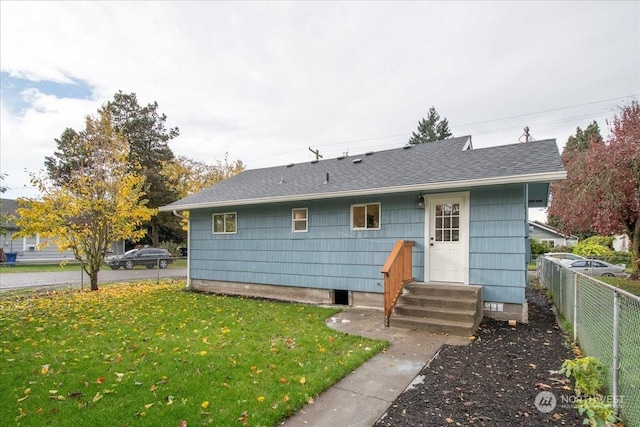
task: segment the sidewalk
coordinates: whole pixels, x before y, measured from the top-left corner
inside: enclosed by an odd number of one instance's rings
[[[324,427],[370,427],[381,417],[397,398],[416,378],[421,370],[444,344],[457,345],[466,345],[469,341],[467,337],[461,337],[433,334],[392,327],[383,327],[383,314],[381,310],[349,307],[326,321],[329,327],[344,332],[372,338],[387,339],[390,344],[387,350],[376,355],[342,380],[331,387],[310,404],[306,405],[299,413],[289,418],[281,425],[289,427],[305,426]]]

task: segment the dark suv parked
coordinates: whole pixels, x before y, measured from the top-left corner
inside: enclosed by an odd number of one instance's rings
[[[149,269],[157,267],[164,269],[171,263],[174,261],[173,256],[170,252],[164,249],[156,248],[144,248],[140,249],[133,249],[126,252],[122,255],[116,256],[108,260],[107,263],[111,269],[118,270],[121,266],[128,270],[132,269],[136,265],[144,265]]]

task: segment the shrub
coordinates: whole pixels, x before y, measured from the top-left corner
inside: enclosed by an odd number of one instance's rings
[[[550,249],[550,245],[541,242],[537,239],[533,238],[530,239],[531,253],[533,255],[539,255],[549,251]]]
[[[607,236],[595,235],[597,236],[592,236],[583,240],[582,242],[590,244],[595,244],[599,245],[604,246],[612,250],[613,248],[613,241],[615,240],[614,236]]]
[[[587,257],[594,256],[609,256],[613,251],[607,247],[593,241],[590,242],[588,238],[585,240],[580,242],[573,246],[573,253],[579,255]]]
[[[604,371],[603,366],[599,360],[593,357],[579,357],[572,360],[565,360],[559,372],[567,377],[573,376],[574,382],[574,390],[577,397],[576,407],[580,415],[585,417],[582,423],[592,426],[609,426],[614,424],[617,420],[611,403],[603,400],[601,393],[604,386],[603,379]]]
[[[581,357],[571,360],[565,360],[559,372],[567,377],[573,376],[575,384],[574,389],[577,396],[586,395],[596,395],[602,389],[603,385],[602,376],[603,378],[603,366],[595,357]]]
[[[624,264],[627,266],[631,265],[631,252],[613,252],[607,256],[603,257],[604,260],[613,264]]]

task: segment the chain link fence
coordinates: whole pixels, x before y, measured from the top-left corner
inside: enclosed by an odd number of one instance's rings
[[[90,288],[90,278],[83,270],[80,262],[39,261],[28,261],[30,262],[0,263],[0,292],[10,290],[48,288],[67,288],[86,289]],[[174,257],[174,262],[163,268],[161,262],[156,262],[154,266],[137,265],[130,269],[123,269],[113,270],[106,264],[102,266],[98,276],[99,285],[108,283],[123,282],[129,282],[141,280],[154,280],[158,283],[161,279],[172,278],[187,278],[186,257]]]
[[[537,265],[537,273],[541,284],[550,291],[554,303],[559,313],[571,326],[574,341],[578,343],[584,354],[598,359],[603,365],[607,374],[605,379],[610,401],[628,426],[640,426],[640,298],[625,291],[609,285],[594,278],[572,271],[554,260],[538,256]]]

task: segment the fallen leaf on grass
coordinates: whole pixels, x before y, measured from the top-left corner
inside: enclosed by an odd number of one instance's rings
[[[100,392],[97,392],[95,396],[94,396],[92,400],[94,404],[100,400],[104,397]]]

